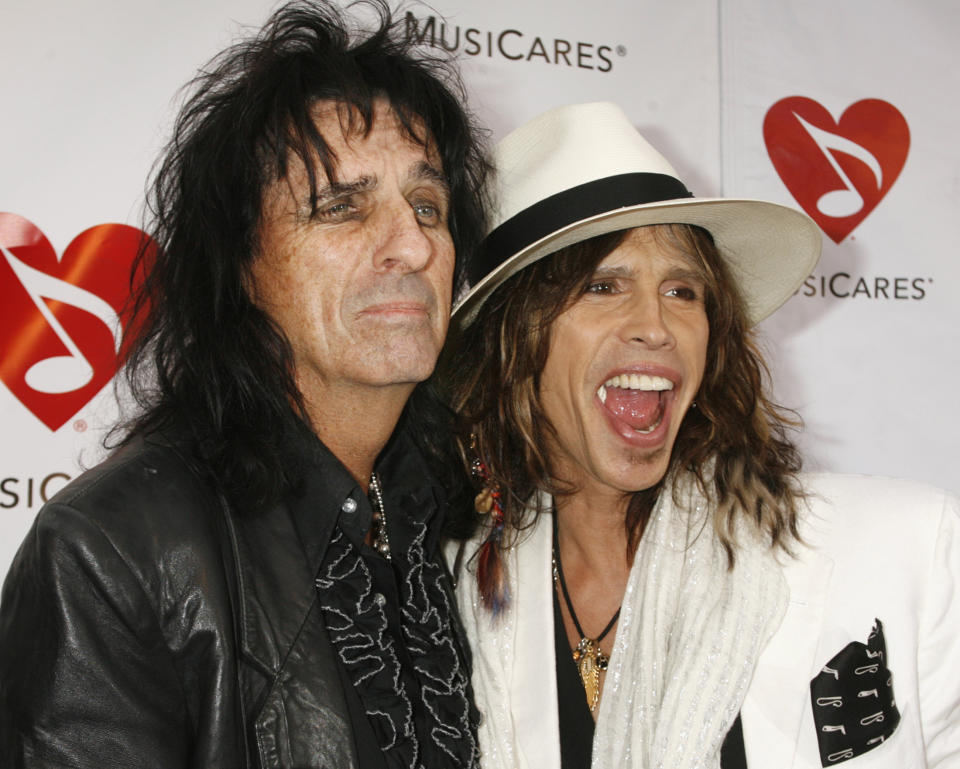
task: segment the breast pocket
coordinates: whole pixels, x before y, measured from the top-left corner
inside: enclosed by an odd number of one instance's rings
[[[880,744],[865,753],[853,758],[845,759],[840,755],[837,761],[825,766],[837,766],[843,769],[925,769],[927,765],[922,740],[919,733],[919,726],[915,723],[909,704],[900,708],[901,720],[896,730]]]

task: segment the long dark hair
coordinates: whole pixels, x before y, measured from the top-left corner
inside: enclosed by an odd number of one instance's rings
[[[460,417],[457,440],[461,463],[466,470],[477,456],[483,461],[491,483],[498,488],[504,515],[503,547],[508,546],[519,531],[532,522],[527,505],[537,489],[553,494],[571,493],[552,477],[548,451],[553,431],[539,400],[540,380],[549,352],[551,323],[583,294],[598,264],[622,242],[626,232],[616,232],[574,244],[525,268],[498,288],[480,309],[476,318],[452,345],[444,367],[448,397]],[[661,225],[651,228],[657,241],[692,257],[706,285],[705,307],[710,326],[705,375],[696,399],[697,407],[688,411],[675,441],[666,478],[679,479],[678,469],[692,473],[714,508],[713,526],[733,565],[737,543],[734,537],[737,520],[746,519],[764,535],[771,546],[788,549],[798,536],[796,519],[802,492],[797,477],[802,459],[788,434],[797,418],[771,401],[767,394],[767,370],[748,323],[744,303],[708,231],[689,225]],[[628,558],[632,557],[658,494],[672,491],[661,484],[632,494],[625,519]],[[479,520],[462,487],[455,510],[460,514],[448,527],[453,535],[468,536]],[[481,595],[492,595],[491,586],[481,585]]]
[[[370,130],[375,99],[387,100],[411,140],[436,144],[451,193],[449,226],[458,255],[473,250],[485,229],[483,190],[488,167],[480,136],[468,111],[459,76],[449,61],[415,51],[401,20],[394,19],[385,0],[367,0],[354,6],[373,11],[380,24],[363,31],[332,3],[309,0],[282,5],[259,32],[222,52],[194,79],[148,193],[148,221],[145,227],[159,245],[155,256],[144,248],[134,270],[145,278],[132,297],[130,331],[124,346],[126,379],[140,412],[118,429],[121,444],[140,434],[174,429],[187,434],[197,455],[238,508],[254,509],[270,503],[292,479],[282,450],[304,416],[303,402],[294,381],[291,351],[284,335],[248,297],[248,271],[257,254],[263,188],[286,175],[291,159],[298,157],[308,170],[312,203],[322,182],[318,168],[335,180],[337,163],[314,122],[310,108],[319,100],[331,100],[348,109],[352,129],[363,135]],[[425,393],[414,393],[422,412],[430,409]],[[454,279],[459,286],[462,270],[459,258]]]

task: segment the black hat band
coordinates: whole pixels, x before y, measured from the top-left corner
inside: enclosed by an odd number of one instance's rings
[[[669,175],[645,172],[637,172],[611,176],[585,183],[550,196],[523,210],[494,229],[484,240],[476,257],[468,265],[468,284],[473,286],[511,257],[550,234],[578,222],[623,208],[652,203],[693,197],[681,181]]]

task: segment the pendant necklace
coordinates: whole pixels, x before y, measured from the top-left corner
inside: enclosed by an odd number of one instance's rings
[[[587,637],[580,624],[573,607],[565,581],[558,544],[557,527],[557,515],[554,511],[553,542],[553,576],[555,584],[559,584],[564,601],[580,640],[572,654],[584,687],[588,706],[591,713],[595,710],[599,701],[601,672],[607,669],[610,657],[601,651],[600,642],[609,634],[619,617],[621,608],[619,607],[600,634],[593,639]]]
[[[371,501],[373,525],[372,547],[388,561],[391,561],[391,551],[387,532],[386,517],[383,501],[382,491],[378,477],[376,473],[371,473],[369,488],[372,494]]]

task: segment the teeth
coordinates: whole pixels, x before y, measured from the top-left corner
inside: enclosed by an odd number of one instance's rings
[[[605,388],[614,387],[646,391],[664,391],[673,389],[673,384],[670,380],[663,377],[632,373],[615,376],[606,381],[597,392],[602,402],[606,396]],[[599,390],[603,390],[602,395]]]
[[[662,415],[661,418],[656,421],[656,423],[649,428],[644,430],[645,429],[635,429],[635,432],[642,434],[649,434],[655,431],[660,425],[662,421]]]
[[[606,386],[601,385],[597,392],[598,398],[600,399],[601,403],[605,403],[607,395]]]

